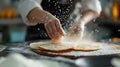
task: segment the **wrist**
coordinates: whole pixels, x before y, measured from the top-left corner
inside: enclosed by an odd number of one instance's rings
[[[79,19],[79,20],[78,24],[82,26],[83,26],[87,23],[82,19]]]
[[[44,13],[44,23],[47,23],[51,21],[56,19],[57,18],[50,13],[44,10],[43,9]]]
[[[35,7],[37,8],[32,9],[27,16],[28,20],[32,23],[38,23],[36,24],[40,23],[44,23],[43,24],[55,19],[55,17],[50,13],[46,11],[39,8],[39,7]]]

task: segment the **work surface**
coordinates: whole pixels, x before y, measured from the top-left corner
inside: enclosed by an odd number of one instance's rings
[[[1,44],[0,47],[0,56],[3,57],[4,57],[10,53],[20,53],[29,58],[36,59],[51,59],[58,60],[62,62],[67,62],[69,64],[74,66],[75,67],[76,66],[77,67],[78,64],[80,66],[83,65],[83,64],[81,64],[78,62],[76,64],[76,61],[79,61],[85,63],[85,67],[110,67],[111,65],[111,59],[117,57],[119,57],[119,55],[115,55],[101,56],[86,57],[85,57],[74,59],[65,58],[61,57],[51,57],[45,56],[35,53],[34,52],[30,50],[29,45],[31,43],[27,42],[23,42],[25,43],[11,43]]]

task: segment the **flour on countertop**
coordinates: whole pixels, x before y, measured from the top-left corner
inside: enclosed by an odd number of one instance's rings
[[[0,67],[69,67],[69,65],[65,64],[60,64],[62,63],[55,62],[51,60],[46,60],[42,59],[38,60],[29,59],[19,54],[11,54],[6,57],[1,57],[0,60]]]

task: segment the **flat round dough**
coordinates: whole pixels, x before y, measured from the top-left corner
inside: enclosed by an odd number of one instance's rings
[[[53,51],[58,51],[71,50],[69,49],[76,51],[92,51],[101,49],[100,46],[100,44],[96,44],[88,42],[89,43],[85,42],[81,42],[78,44],[70,42],[64,42],[60,44],[53,44],[49,42],[38,42],[36,43],[31,43],[30,46],[32,49],[44,50]]]
[[[39,42],[35,43],[31,43],[30,46],[31,48],[36,49],[48,50],[53,51],[60,51],[72,49],[75,44],[76,43],[72,43],[66,42],[58,44],[54,44],[49,42]]]
[[[85,51],[92,51],[101,49],[100,44],[89,43],[85,42],[87,43],[83,42],[80,43],[72,48],[75,50],[77,50],[80,51],[78,50]]]

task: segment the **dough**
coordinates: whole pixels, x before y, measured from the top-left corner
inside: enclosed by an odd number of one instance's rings
[[[92,51],[101,49],[100,44],[98,43],[89,42],[85,41],[87,42],[79,42],[78,45],[74,46],[75,47],[72,49],[77,50],[80,51],[78,50],[85,51]]]
[[[59,44],[55,44],[48,42],[39,42],[35,43],[31,43],[30,46],[32,49],[44,50],[51,51],[61,51],[68,50],[72,49],[70,50],[81,51],[91,51],[100,49],[100,45],[98,44],[99,45],[92,43],[88,43],[90,42],[86,43],[82,42],[78,44],[77,43],[69,42],[63,42]]]
[[[61,37],[60,37],[56,39],[51,39],[51,43],[56,44],[62,43],[64,38],[62,35]]]
[[[36,43],[31,43],[30,46],[31,48],[36,49],[48,50],[53,51],[59,51],[68,50],[73,48],[73,45],[76,45],[74,43],[70,43],[66,42],[58,44],[54,44],[49,42],[40,42]]]

